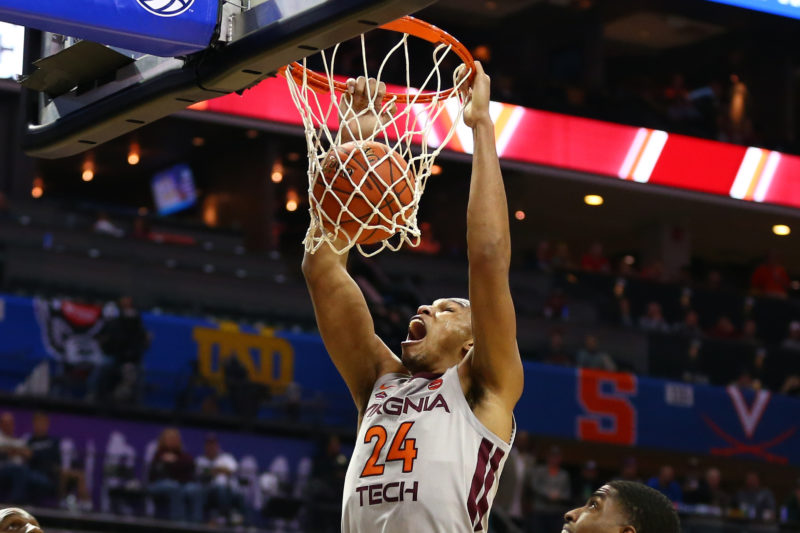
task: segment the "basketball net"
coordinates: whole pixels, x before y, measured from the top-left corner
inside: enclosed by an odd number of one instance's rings
[[[410,81],[408,33],[402,33],[399,41],[386,55],[373,77],[380,83],[387,61],[397,52],[405,55],[405,94],[393,95],[382,102],[374,102],[375,96],[367,83],[367,94],[370,105],[359,111],[353,110],[351,97],[339,94],[334,85],[334,68],[339,45],[320,53],[329,90],[322,91],[309,85],[309,71],[302,68],[302,76],[286,75],[290,93],[302,117],[308,149],[308,162],[310,227],[303,242],[306,252],[313,253],[327,243],[337,254],[343,254],[355,246],[363,256],[372,256],[386,249],[397,251],[405,244],[419,246],[421,235],[417,222],[418,207],[434,160],[452,137],[462,116],[465,104],[458,96],[460,86],[467,82],[471,73],[452,80],[454,90],[445,95],[440,67],[453,48],[448,44],[439,44],[433,48],[433,68],[420,87],[412,88]],[[356,183],[347,172],[347,166],[356,151],[344,159],[338,150],[330,150],[342,144],[345,130],[348,140],[381,142],[391,148],[407,162],[407,171],[393,183],[387,183],[382,199],[375,205],[359,189],[368,179]],[[326,195],[337,199],[341,207],[338,217],[331,217],[314,198],[315,184],[324,186]],[[413,191],[413,202],[390,217],[378,207],[393,201],[398,206],[404,206],[395,193],[406,185]],[[445,135],[430,135],[433,127],[447,106],[457,110]],[[368,202],[372,209],[372,215],[357,217],[348,207],[355,195]],[[371,234],[374,230],[390,232],[393,236],[376,244],[358,245],[359,236]],[[347,199],[333,192],[332,185],[339,179],[349,179],[353,191]],[[360,145],[361,161],[368,162],[368,175],[391,156],[391,152],[372,162]],[[360,123],[356,120],[369,114],[374,117],[375,128],[371,131],[360,131]],[[360,37],[363,74],[369,80],[364,34]],[[357,231],[339,231],[345,221],[351,227],[358,225]],[[331,180],[331,161],[338,165],[335,178]],[[419,98],[423,92],[434,93],[433,98]],[[393,116],[389,112],[395,104],[398,110]],[[328,179],[323,179],[323,172],[328,172]],[[334,134],[329,126],[338,127]],[[305,57],[300,64],[306,67]]]

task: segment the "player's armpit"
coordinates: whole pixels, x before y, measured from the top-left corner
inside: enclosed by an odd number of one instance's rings
[[[319,330],[326,348],[332,360],[345,381],[359,410],[364,408],[375,382],[380,375],[390,372],[402,372],[403,368],[399,360],[375,334],[373,321],[362,293],[346,269],[346,255],[339,256],[327,246],[322,246],[315,254],[306,254],[303,261],[303,271],[312,300]]]

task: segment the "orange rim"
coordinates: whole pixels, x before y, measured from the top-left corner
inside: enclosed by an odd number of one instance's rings
[[[404,17],[380,26],[381,29],[412,35],[436,45],[444,44],[450,46],[452,50],[471,71],[470,79],[474,77],[475,73],[474,61],[468,49],[456,39],[446,32],[431,24],[410,16]],[[278,73],[284,77],[291,75],[296,82],[302,84],[305,77],[309,86],[317,93],[327,93],[330,89],[330,81],[328,76],[303,67],[299,62],[294,62],[279,69]],[[443,99],[450,98],[456,89],[452,88],[442,91],[428,91],[412,94],[387,92],[383,100],[395,98],[400,102],[430,103],[434,98]],[[342,93],[347,91],[346,83],[334,80],[333,87],[335,91]]]

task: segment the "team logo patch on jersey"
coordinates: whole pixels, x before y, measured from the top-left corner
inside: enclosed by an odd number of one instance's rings
[[[440,388],[443,383],[443,379],[439,378],[434,380],[428,385],[428,390],[435,390],[439,388]]]
[[[396,387],[396,385],[390,385],[384,384],[379,387],[380,390],[388,390],[392,388]]]
[[[378,399],[383,399],[387,397],[387,393],[385,392],[380,392],[375,395],[375,397]]]

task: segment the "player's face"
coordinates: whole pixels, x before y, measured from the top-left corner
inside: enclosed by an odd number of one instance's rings
[[[22,509],[16,508],[9,508],[0,510],[0,533],[10,532],[19,533],[43,533],[36,519],[31,515]]]
[[[635,529],[626,522],[625,516],[617,499],[617,491],[608,485],[604,485],[594,493],[583,507],[574,509],[565,514],[565,522],[562,533],[635,533]]]
[[[438,299],[433,304],[420,306],[417,314],[410,320],[407,339],[402,344],[403,363],[412,370],[419,367],[430,368],[439,364],[443,359],[451,357],[461,357],[464,345],[471,340],[471,314],[468,301],[455,298]]]

